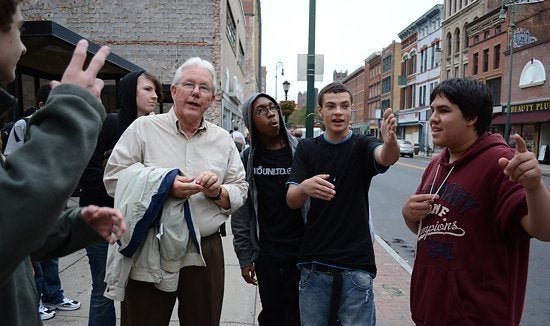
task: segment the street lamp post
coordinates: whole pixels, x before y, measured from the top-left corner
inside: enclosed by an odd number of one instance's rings
[[[289,80],[285,80],[285,82],[283,82],[283,89],[285,93],[285,100],[286,102],[288,98],[287,97],[288,91],[290,86],[290,82],[287,81]]]
[[[514,1],[509,1],[510,16],[509,23],[510,30],[509,47],[509,52],[508,79],[507,92],[508,90],[507,99],[506,116],[505,125],[504,138],[507,143],[509,143],[510,133],[511,129],[510,124],[511,102],[511,98],[513,62],[513,56],[515,32],[516,25],[514,19]],[[503,1],[499,15],[499,20],[503,21],[506,17],[506,11],[504,8],[504,0]]]
[[[282,62],[280,61],[276,63],[275,80],[275,100],[278,101],[277,95],[278,83],[277,81],[278,77],[278,72],[280,68],[281,72],[281,76],[284,76],[284,67]]]
[[[288,91],[290,86],[290,82],[287,81],[289,80],[284,80],[286,81],[282,83],[284,92],[285,94],[285,100],[285,104],[289,104],[286,102],[288,99]],[[282,110],[283,119],[286,125],[288,121],[288,117],[289,113],[288,116],[285,111],[284,113],[282,109],[281,112]]]

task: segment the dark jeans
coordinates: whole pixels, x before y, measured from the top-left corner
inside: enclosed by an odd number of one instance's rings
[[[255,270],[258,281],[259,292],[262,305],[262,310],[258,317],[259,324],[263,326],[274,325],[300,325],[299,308],[299,293],[298,286],[300,278],[300,272],[296,265],[296,259],[284,258],[278,258],[267,256],[261,256],[255,263]]]
[[[64,297],[64,293],[61,287],[61,283],[59,275],[58,259],[45,260],[38,262],[33,262],[33,266],[35,274],[35,282],[39,295],[43,302],[50,303],[59,303],[63,301]]]
[[[86,249],[89,262],[92,280],[92,289],[90,301],[89,318],[88,326],[112,326],[116,325],[116,316],[114,302],[110,299],[103,296],[103,294],[106,288],[106,284],[104,281],[108,247],[108,243],[96,243],[89,246]]]

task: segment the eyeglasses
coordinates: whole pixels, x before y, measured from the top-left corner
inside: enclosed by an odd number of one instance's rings
[[[256,114],[260,116],[263,116],[268,114],[268,112],[272,112],[277,113],[279,110],[278,106],[272,104],[268,106],[258,106],[256,109]]]
[[[175,84],[175,85],[181,86],[184,90],[189,91],[193,91],[198,86],[200,94],[203,95],[207,95],[211,93],[212,91],[207,85],[203,84],[196,84],[193,82],[184,82]]]

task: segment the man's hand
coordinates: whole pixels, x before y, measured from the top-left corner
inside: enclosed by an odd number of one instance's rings
[[[395,163],[399,159],[400,151],[396,136],[396,128],[397,124],[396,119],[391,108],[389,108],[384,111],[383,117],[383,121],[381,127],[381,131],[382,137],[384,142],[382,146],[377,147],[375,154],[375,158],[377,163],[384,166],[389,166]]]
[[[412,222],[418,222],[425,218],[430,212],[433,204],[434,200],[438,198],[438,195],[430,194],[419,194],[410,196],[408,201],[404,205],[402,210],[405,218]]]
[[[302,191],[310,197],[324,200],[329,201],[334,198],[336,193],[334,184],[329,181],[331,175],[325,174],[319,174],[303,181],[299,186]],[[332,181],[335,182],[334,178]]]
[[[108,207],[100,207],[92,205],[81,208],[81,216],[85,221],[91,227],[107,241],[112,244],[124,234],[127,229],[121,212],[116,209]]]
[[[248,266],[241,268],[241,274],[246,283],[257,285],[257,281],[255,277],[255,266],[253,265],[249,266]]]
[[[382,138],[386,144],[392,145],[397,142],[396,134],[397,122],[395,117],[391,108],[387,108],[384,112],[383,117],[383,121],[381,127]]]
[[[88,46],[88,42],[85,40],[80,40],[77,45],[73,53],[71,60],[62,77],[61,82],[51,80],[50,85],[52,89],[61,84],[73,84],[88,89],[90,93],[99,98],[104,85],[104,81],[95,77],[104,65],[106,58],[110,53],[110,48],[106,46],[102,46],[92,59],[86,70],[83,69],[86,58],[86,53]]]
[[[169,194],[173,197],[181,199],[185,199],[192,195],[202,191],[203,187],[199,185],[195,182],[195,178],[186,176],[180,176],[178,175],[175,179],[173,183],[172,187]]]
[[[528,151],[524,140],[520,135],[517,134],[513,135],[516,145],[516,151],[513,158],[510,160],[501,157],[498,161],[499,165],[503,168],[503,173],[508,176],[512,182],[518,182],[527,190],[536,189],[541,183],[542,174],[539,163],[534,153]]]
[[[210,171],[205,171],[195,178],[195,183],[201,186],[203,190],[202,190],[204,194],[208,197],[214,197],[218,195],[220,191],[221,183],[218,177],[214,172]]]

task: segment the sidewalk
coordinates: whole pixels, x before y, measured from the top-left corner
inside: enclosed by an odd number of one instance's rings
[[[377,237],[375,245],[376,262],[378,267],[378,272],[375,282],[375,299],[377,311],[377,326],[404,326],[413,324],[410,318],[409,303],[410,267],[381,239]],[[233,237],[230,228],[227,228],[228,235],[222,238],[225,256],[225,292],[220,325],[224,326],[237,325],[258,325],[257,316],[261,308],[257,287],[246,284],[241,278],[239,265],[232,244]],[[45,326],[69,325],[74,326],[86,326],[88,322],[89,301],[91,290],[91,281],[88,261],[85,250],[80,250],[66,257],[60,259],[60,276],[65,295],[82,303],[81,309],[74,311],[56,311],[56,317],[43,322]],[[179,325],[176,311],[172,316],[171,326]],[[118,317],[119,315],[119,304],[116,303]]]

